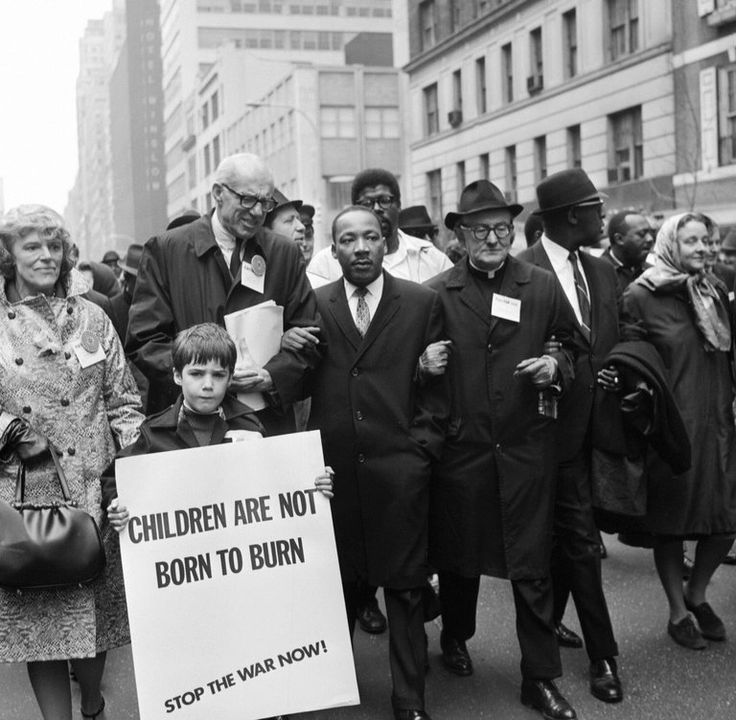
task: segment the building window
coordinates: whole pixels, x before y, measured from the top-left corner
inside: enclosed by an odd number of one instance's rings
[[[577,75],[577,33],[576,10],[572,9],[562,15],[563,27],[564,58],[563,65],[564,78],[568,79]]]
[[[547,159],[546,136],[540,136],[534,139],[535,182],[538,183],[542,180],[547,177]]]
[[[201,115],[202,129],[206,129],[209,124],[209,105],[206,103],[202,105],[201,111]]]
[[[506,190],[505,194],[508,202],[516,202],[517,198],[517,173],[516,150],[516,145],[505,147],[505,178]]]
[[[194,189],[197,183],[196,170],[196,153],[188,158],[188,189]]]
[[[636,52],[638,48],[638,0],[608,0],[609,46],[609,57],[613,62],[623,56]]]
[[[461,161],[456,164],[456,184],[457,196],[459,197],[466,184],[466,177],[465,162]]]
[[[612,183],[623,182],[640,178],[643,174],[643,153],[641,107],[637,106],[615,114],[609,115],[609,160],[608,181]]]
[[[430,217],[435,218],[439,218],[443,217],[442,200],[442,192],[441,169],[437,169],[426,174],[427,190],[427,207]]]
[[[581,140],[581,132],[580,125],[575,125],[567,128],[566,134],[567,146],[567,162],[568,168],[578,168],[582,167]]]
[[[462,94],[462,79],[461,70],[459,69],[454,71],[452,75],[453,101],[453,109],[462,112],[463,107]]]
[[[450,32],[454,32],[460,28],[460,6],[461,0],[449,0],[449,8],[450,28]]]
[[[220,150],[220,139],[219,135],[214,137],[212,143],[213,167],[216,168],[219,166],[221,157]]]
[[[426,0],[420,4],[419,9],[422,50],[425,50],[433,46],[436,42],[436,9],[434,0]]]
[[[323,107],[320,111],[320,121],[322,132],[322,136],[326,138],[352,138],[356,137],[355,126],[355,110],[351,107]]]
[[[400,118],[398,108],[365,108],[365,129],[367,138],[373,138],[396,139],[400,137]]]
[[[720,132],[719,153],[719,165],[728,165],[736,163],[736,66],[725,68],[721,71],[721,85],[718,92],[719,104],[719,128]]]
[[[438,92],[436,82],[423,90],[424,97],[425,131],[425,135],[431,135],[439,132]]]
[[[329,208],[337,209],[341,209],[351,204],[351,191],[352,181],[343,181],[335,182],[327,181],[327,200]]]
[[[530,70],[531,74],[527,82],[529,94],[534,94],[542,90],[543,86],[543,65],[542,42],[542,29],[539,27],[531,31],[529,36],[530,48]]]
[[[475,63],[476,71],[476,85],[477,111],[479,115],[481,115],[487,112],[487,99],[486,76],[486,66],[485,57],[477,58]]]
[[[501,47],[502,95],[504,104],[513,102],[513,72],[512,49],[511,42]]]
[[[489,153],[484,153],[479,156],[480,170],[480,179],[490,180],[490,164]]]
[[[209,143],[203,147],[204,167],[204,171],[205,177],[209,176],[211,172],[211,165],[210,148]]]
[[[211,97],[210,103],[211,109],[211,116],[213,123],[219,116],[219,100],[218,93],[216,90]]]

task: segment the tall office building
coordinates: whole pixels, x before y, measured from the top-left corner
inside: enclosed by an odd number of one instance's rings
[[[222,112],[236,112],[228,103],[255,101],[283,74],[283,61],[319,65],[345,65],[345,46],[363,31],[390,38],[393,31],[392,1],[387,0],[261,0],[250,2],[243,0],[161,0],[161,34],[163,67],[165,152],[168,213],[171,218],[191,206],[203,210],[198,186],[206,164],[205,145],[210,153],[209,163],[232,152],[226,138],[210,139],[205,143],[199,138]],[[222,92],[213,93],[201,87],[201,82],[217,60],[219,50],[225,45],[238,49],[247,49],[257,56],[259,63],[258,74],[246,64],[236,82],[248,89],[244,95],[241,88],[224,87]],[[270,61],[274,70],[267,69]]]

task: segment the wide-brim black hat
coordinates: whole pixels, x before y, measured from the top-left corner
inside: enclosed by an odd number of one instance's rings
[[[448,229],[453,230],[458,221],[470,214],[485,210],[508,210],[513,218],[523,210],[523,206],[515,203],[508,203],[502,191],[492,183],[486,180],[479,180],[469,184],[463,189],[458,206],[458,211],[448,213],[445,217],[445,225]]]
[[[424,204],[400,209],[398,224],[400,229],[405,230],[431,230],[437,227],[432,221]]]
[[[141,257],[143,250],[143,245],[134,243],[129,246],[123,260],[118,263],[119,267],[126,273],[137,276]]]
[[[601,204],[605,196],[597,190],[585,171],[580,168],[571,168],[552,174],[540,182],[536,189],[539,208],[532,214],[541,215],[558,210],[584,204]]]

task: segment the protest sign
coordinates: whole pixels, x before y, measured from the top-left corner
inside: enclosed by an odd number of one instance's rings
[[[168,718],[176,720],[246,720],[359,703],[359,699],[341,585],[328,498],[315,489],[314,480],[324,469],[319,432],[306,432],[259,440],[133,457],[116,461],[119,502],[128,508],[131,518],[120,539],[132,640],[132,648],[141,720]]]

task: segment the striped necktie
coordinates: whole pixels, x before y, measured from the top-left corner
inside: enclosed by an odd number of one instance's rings
[[[356,326],[361,336],[364,337],[367,331],[371,321],[370,312],[365,297],[368,291],[365,287],[355,289],[354,294],[358,299],[356,315]]]
[[[579,267],[577,253],[575,252],[569,252],[569,259],[573,269],[574,282],[579,305],[583,333],[589,342],[591,333],[591,305],[590,300],[582,274]]]

